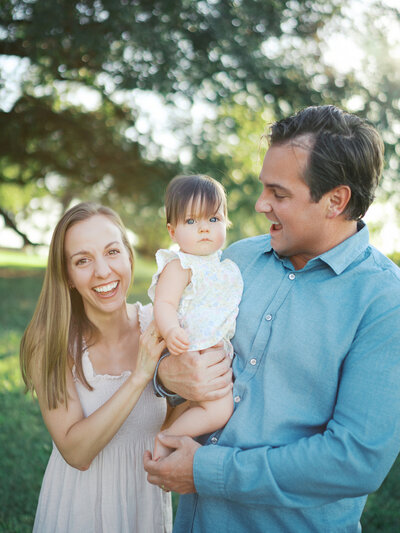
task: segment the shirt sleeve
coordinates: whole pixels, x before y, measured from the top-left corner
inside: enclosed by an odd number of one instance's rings
[[[252,505],[261,504],[296,508],[322,505],[344,498],[352,498],[365,495],[376,490],[385,478],[398,454],[400,445],[400,307],[375,312],[368,322],[361,326],[339,373],[337,400],[331,418],[323,432],[277,447],[268,446],[246,449],[216,445],[203,446],[196,452],[194,462],[194,477],[196,489],[200,495],[215,496]]]

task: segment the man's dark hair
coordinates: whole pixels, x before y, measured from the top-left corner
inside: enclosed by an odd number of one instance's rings
[[[356,115],[348,113],[332,105],[309,107],[290,117],[274,123],[271,127],[269,137],[270,146],[291,143],[310,150],[310,155],[304,178],[310,189],[311,198],[316,202],[327,192],[340,185],[348,185],[351,190],[351,198],[344,212],[348,220],[359,220],[364,215],[374,198],[374,194],[382,172],[384,147],[382,139],[374,127]]]

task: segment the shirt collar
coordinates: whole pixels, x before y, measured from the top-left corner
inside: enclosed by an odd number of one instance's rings
[[[309,261],[305,268],[321,261],[327,264],[338,275],[342,273],[367,247],[369,243],[369,232],[366,224],[362,221],[358,221],[357,226],[357,233],[353,235],[335,247]],[[286,259],[277,255],[272,247],[270,238],[268,238],[265,250],[266,253],[272,251],[278,259],[282,260]]]

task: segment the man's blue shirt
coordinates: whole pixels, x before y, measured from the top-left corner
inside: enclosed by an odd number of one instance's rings
[[[360,223],[360,229],[356,234],[329,251],[309,261],[303,269],[296,271],[288,259],[279,257],[271,248],[269,235],[239,241],[227,249],[224,255],[238,263],[244,282],[244,290],[233,343],[235,354],[233,365],[235,379],[233,391],[235,410],[224,429],[211,435],[206,444],[195,453],[194,478],[197,494],[181,497],[174,529],[177,533],[210,533],[215,530],[237,533],[357,532],[361,530],[359,520],[368,494],[379,487],[397,456],[400,444],[400,269],[370,245],[367,227]]]

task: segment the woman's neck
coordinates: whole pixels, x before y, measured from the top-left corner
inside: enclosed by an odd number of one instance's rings
[[[129,312],[128,304],[126,303],[119,310],[112,313],[100,313],[92,312],[88,313],[88,318],[97,329],[99,333],[99,337],[97,342],[104,342],[107,344],[114,345],[122,340],[132,329],[132,312]]]

